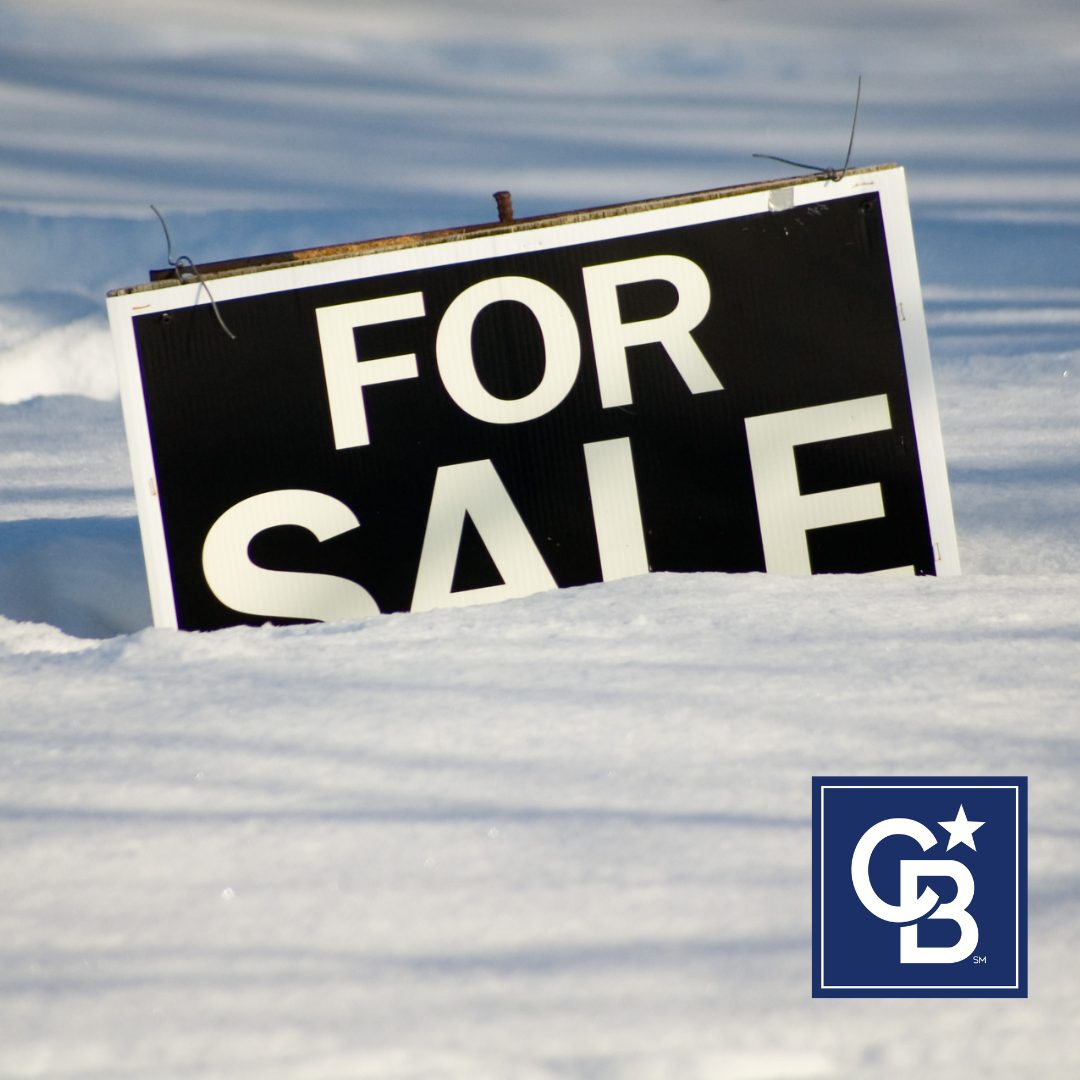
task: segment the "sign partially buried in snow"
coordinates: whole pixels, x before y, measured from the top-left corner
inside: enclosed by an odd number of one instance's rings
[[[297,619],[323,620],[472,604],[654,571],[844,572],[926,574],[957,572],[958,562],[903,172],[888,167],[852,171],[839,181],[809,178],[201,268],[205,282],[165,280],[111,294],[110,302],[155,623],[190,629]],[[235,341],[218,325],[210,292]]]

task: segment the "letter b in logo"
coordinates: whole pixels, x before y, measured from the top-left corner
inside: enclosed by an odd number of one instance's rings
[[[978,926],[967,909],[974,898],[975,880],[966,865],[954,860],[932,860],[904,859],[899,862],[900,904],[892,906],[881,899],[871,882],[869,870],[871,857],[881,841],[891,836],[907,836],[917,841],[925,852],[938,843],[937,837],[922,823],[906,818],[891,818],[871,826],[858,841],[851,862],[851,880],[859,900],[876,917],[887,922],[900,924],[900,963],[956,963],[972,955],[978,943]],[[948,947],[920,946],[918,942],[918,920],[928,917],[932,919],[948,919],[956,923],[960,930],[959,941]],[[920,879],[925,877],[949,877],[956,883],[956,897],[948,903],[940,903],[939,894],[929,887],[918,893]]]

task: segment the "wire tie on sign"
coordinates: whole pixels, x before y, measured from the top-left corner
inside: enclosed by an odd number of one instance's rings
[[[154,205],[150,204],[151,209],[158,219],[164,232],[167,244],[167,262],[173,269],[179,283],[186,284],[193,280],[197,280],[206,293],[217,321],[224,333],[232,340],[236,341],[236,336],[226,324],[207,282],[198,267],[189,256],[181,255],[174,258],[171,236],[163,215]]]
[[[849,166],[852,154],[861,96],[862,77],[860,73],[858,77],[856,97],[847,153],[843,165],[840,169],[816,166],[773,155],[754,153],[753,157],[771,160],[824,175],[829,181],[840,181],[845,176]]]

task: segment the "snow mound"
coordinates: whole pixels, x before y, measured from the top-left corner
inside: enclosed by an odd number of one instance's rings
[[[71,635],[97,638],[132,632],[150,625],[151,619],[136,519],[102,517],[45,519],[0,522],[0,617],[34,623],[47,623]]]
[[[18,403],[41,395],[73,394],[103,400],[114,398],[118,391],[115,363],[111,338],[104,317],[99,315],[84,317],[63,325],[51,327],[31,335],[9,348],[0,348],[0,404]]]

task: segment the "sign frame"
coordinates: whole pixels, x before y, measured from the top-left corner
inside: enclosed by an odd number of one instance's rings
[[[538,253],[679,228],[789,210],[872,193],[879,198],[931,543],[937,576],[959,573],[959,560],[904,171],[897,165],[852,169],[839,178],[814,175],[561,214],[199,266],[196,279],[159,271],[150,283],[110,292],[108,301],[139,521],[155,627],[178,628],[178,617],[135,326],[136,318],[253,297],[530,253]]]

